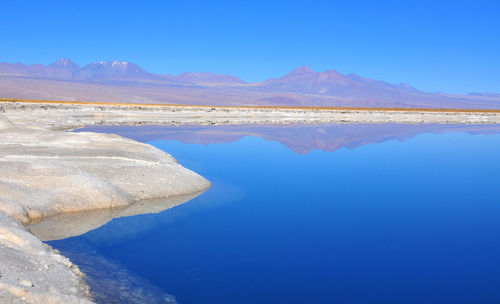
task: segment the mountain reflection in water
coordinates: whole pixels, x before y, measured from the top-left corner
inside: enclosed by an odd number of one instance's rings
[[[500,134],[500,125],[428,124],[391,124],[301,124],[279,125],[225,125],[203,126],[198,125],[158,126],[153,125],[139,126],[95,126],[83,128],[75,131],[94,131],[104,133],[112,133],[143,142],[162,140],[177,140],[184,143],[204,144],[227,143],[236,141],[246,136],[254,136],[281,143],[293,151],[300,154],[306,154],[312,150],[333,151],[343,148],[351,149],[365,145],[393,140],[405,141],[420,134],[427,133],[463,132],[474,134]]]

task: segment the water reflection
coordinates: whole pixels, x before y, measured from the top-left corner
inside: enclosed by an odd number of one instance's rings
[[[62,242],[58,242],[56,248],[78,265],[83,272],[89,274],[86,279],[91,289],[94,300],[98,303],[118,304],[125,303],[177,303],[175,297],[166,293],[146,279],[134,273],[121,263],[101,253],[97,245],[106,243],[111,240],[107,245],[134,240],[148,234],[163,222],[168,221],[168,219],[159,222],[153,215],[182,204],[200,195],[203,191],[196,193],[141,201],[124,208],[114,209],[106,209],[75,213],[69,213],[47,218],[28,227],[32,233],[42,240],[49,241],[64,239]],[[99,236],[104,234],[104,238],[92,238],[92,234],[79,238],[75,237],[105,225],[105,232],[96,233]],[[119,221],[125,217],[131,217],[132,221]]]
[[[101,253],[97,244],[103,244],[107,240],[111,240],[115,244],[132,240],[148,234],[158,226],[157,222],[149,220],[148,216],[161,212],[189,201],[205,191],[195,193],[141,201],[124,208],[114,209],[106,209],[83,212],[63,214],[47,218],[37,223],[32,224],[27,228],[41,240],[48,241],[66,239],[62,242],[57,243],[57,249],[70,258],[73,263],[77,264],[84,273],[89,273],[86,280],[91,288],[94,300],[98,303],[120,304],[125,303],[177,303],[175,297],[166,293],[146,279],[133,273],[121,263]],[[80,238],[74,237],[98,228],[106,224],[105,233],[100,233],[96,235],[105,235],[105,240],[101,238],[100,242],[88,236]],[[125,225],[119,218],[130,217],[136,220],[128,220]]]
[[[104,225],[113,219],[143,214],[158,213],[186,202],[203,193],[204,191],[183,195],[161,198],[140,201],[124,208],[104,209],[73,213],[67,213],[43,219],[42,221],[29,225],[28,229],[41,240],[45,241],[58,240],[80,235]],[[141,231],[147,234],[147,225],[139,225],[133,229],[134,233]],[[118,233],[129,235],[131,229],[122,230]],[[115,234],[114,239],[121,237]]]
[[[218,187],[192,194],[141,201],[126,208],[116,209],[105,209],[86,212],[65,214],[48,218],[38,223],[33,224],[28,227],[38,238],[46,241],[80,267],[83,272],[87,274],[86,281],[89,285],[96,303],[116,304],[129,303],[174,304],[178,302],[175,297],[165,292],[154,283],[130,270],[127,266],[103,253],[101,249],[104,246],[117,246],[139,240],[163,227],[187,216],[191,213],[216,207],[235,200],[243,195],[243,189],[214,178],[210,180]],[[196,201],[188,207],[181,206],[196,197]]]
[[[312,150],[333,151],[343,148],[351,149],[365,145],[393,140],[405,141],[420,134],[427,133],[464,132],[472,134],[500,134],[500,126],[496,125],[433,124],[387,124],[302,124],[280,125],[228,125],[202,126],[198,125],[160,126],[96,126],[84,128],[76,131],[93,131],[117,134],[143,142],[163,140],[177,140],[184,143],[209,144],[234,142],[246,136],[260,137],[270,141],[280,142],[294,152],[301,154],[306,154]]]

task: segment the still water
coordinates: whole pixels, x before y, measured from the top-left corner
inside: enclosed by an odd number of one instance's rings
[[[95,127],[85,130],[116,133],[149,143],[171,154],[182,164],[209,179],[214,184],[208,191],[186,203],[162,212],[115,219],[107,224],[80,236],[48,242],[80,266],[99,303],[385,303],[500,303],[500,126],[384,125],[326,125],[294,126],[243,126]]]

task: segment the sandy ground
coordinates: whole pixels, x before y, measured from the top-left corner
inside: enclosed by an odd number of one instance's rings
[[[73,133],[64,131],[83,126],[101,124],[224,124],[317,123],[469,123],[492,124],[500,123],[500,111],[429,110],[425,109],[295,108],[253,107],[159,106],[108,104],[88,104],[49,102],[22,102],[0,101],[0,303],[91,303],[88,289],[77,267],[68,260],[41,242],[40,239],[55,239],[79,234],[102,225],[114,217],[149,212],[158,212],[186,201],[209,187],[210,183],[202,177],[178,164],[171,156],[151,146],[117,136],[85,132]],[[162,198],[169,198],[148,206],[141,201]],[[86,216],[71,216],[71,214],[100,211]],[[37,237],[30,232],[26,226],[30,227]]]

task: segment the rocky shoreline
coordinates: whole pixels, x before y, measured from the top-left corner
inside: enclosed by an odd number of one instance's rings
[[[158,212],[181,203],[209,188],[211,183],[199,175],[182,167],[169,155],[151,146],[114,135],[87,132],[73,133],[65,131],[87,125],[155,124],[215,124],[326,123],[450,123],[500,124],[500,111],[461,111],[457,112],[439,111],[370,110],[258,108],[128,105],[108,104],[35,103],[0,101],[0,262],[0,303],[92,303],[89,291],[77,266],[39,240],[76,235],[99,226],[115,217],[148,212]],[[95,211],[104,210],[99,216],[77,217],[59,217],[63,215]],[[169,198],[145,208],[144,200],[155,200],[159,198]],[[45,218],[56,220],[45,222]]]
[[[74,133],[61,131],[44,127],[37,119],[36,111],[26,122],[9,117],[12,112],[0,114],[0,303],[92,303],[89,290],[77,266],[45,244],[40,239],[74,235],[99,226],[115,217],[148,212],[158,212],[183,202],[211,186],[204,178],[180,165],[169,155],[151,146],[113,135],[90,133]],[[100,217],[92,216],[85,219],[65,221],[66,226],[61,226],[61,219],[50,225],[41,220],[46,218],[51,219],[63,214],[77,214],[95,210],[103,210]],[[151,204],[146,210],[142,201],[166,198],[161,203]]]

